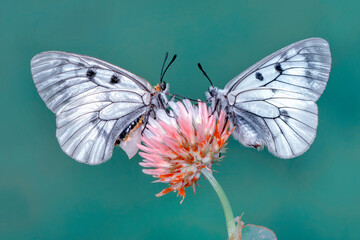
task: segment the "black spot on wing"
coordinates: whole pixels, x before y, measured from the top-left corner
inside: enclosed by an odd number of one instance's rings
[[[288,120],[290,117],[288,113],[285,109],[280,109],[280,115],[282,116],[281,120],[282,118],[284,122],[287,123],[288,123]]]
[[[94,70],[90,69],[86,72],[86,76],[87,76],[89,80],[91,80],[95,77],[96,73]]]
[[[114,74],[115,75],[112,75],[110,82],[111,84],[115,84],[120,82],[120,80],[118,76]]]
[[[261,81],[265,80],[264,79],[263,75],[261,73],[257,72],[256,73],[255,75],[256,79],[257,79]]]
[[[283,70],[280,63],[276,63],[274,67],[276,71],[278,71],[280,73],[284,72],[283,71]]]

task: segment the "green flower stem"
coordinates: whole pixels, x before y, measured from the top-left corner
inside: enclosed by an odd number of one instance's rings
[[[227,197],[226,197],[225,193],[220,185],[216,180],[210,171],[205,168],[204,167],[201,171],[202,173],[210,183],[212,185],[220,200],[223,208],[226,220],[228,234],[229,239],[235,231],[236,227],[234,217],[230,204]]]

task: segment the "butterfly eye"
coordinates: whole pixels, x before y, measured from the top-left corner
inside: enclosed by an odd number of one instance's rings
[[[215,88],[211,86],[209,88],[209,92],[212,97],[215,97],[217,94],[217,92]]]
[[[166,82],[162,81],[164,82],[161,82],[160,86],[162,91],[164,91],[166,88]]]

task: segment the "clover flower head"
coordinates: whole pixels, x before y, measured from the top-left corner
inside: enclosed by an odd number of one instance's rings
[[[159,182],[168,183],[169,187],[156,194],[156,196],[161,196],[172,191],[177,191],[183,198],[181,202],[184,200],[186,187],[192,186],[195,192],[195,186],[201,174],[201,169],[206,168],[211,172],[212,164],[220,160],[220,153],[224,152],[228,137],[232,132],[229,128],[229,124],[225,116],[225,112],[221,110],[219,113],[213,113],[209,107],[204,103],[199,101],[198,106],[194,106],[188,99],[182,101],[169,103],[171,110],[168,112],[162,109],[156,111],[156,119],[150,118],[142,136],[142,141],[145,145],[138,145],[141,150],[140,155],[144,158],[140,165],[147,168],[142,170],[146,174],[151,175],[155,178],[159,179],[153,182]]]

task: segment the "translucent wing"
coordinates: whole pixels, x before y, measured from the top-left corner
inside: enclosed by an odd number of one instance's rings
[[[224,90],[228,93],[234,91],[253,89],[260,87],[267,87],[291,90],[302,94],[315,101],[321,96],[326,86],[330,71],[331,65],[331,57],[328,43],[324,39],[316,38],[310,38],[298,42],[281,49],[258,62],[234,78],[226,85]]]
[[[235,133],[235,138],[241,140],[245,145],[249,145],[254,147],[266,145],[271,153],[282,158],[291,158],[302,154],[309,148],[315,138],[318,119],[318,111],[316,103],[302,94],[285,90],[281,90],[272,88],[260,88],[236,93],[235,94],[236,102],[233,107],[235,125],[239,126]],[[249,132],[253,134],[248,136]]]
[[[57,138],[63,151],[78,161],[89,164],[99,164],[107,160],[111,157],[115,141],[124,130],[131,124],[149,111],[151,94],[154,90],[147,81],[121,68],[95,58],[76,54],[61,52],[44,52],[35,56],[31,61],[31,70],[36,87],[41,97],[47,105],[57,116]]]
[[[238,129],[234,133],[236,138],[245,145],[256,147],[266,145],[273,154],[282,158],[290,158],[298,156],[305,152],[312,143],[316,135],[318,115],[316,102],[325,89],[331,68],[331,59],[329,46],[325,40],[317,38],[311,38],[290,45],[274,53],[260,61],[236,77],[226,85],[224,92],[233,108],[233,120]]]

